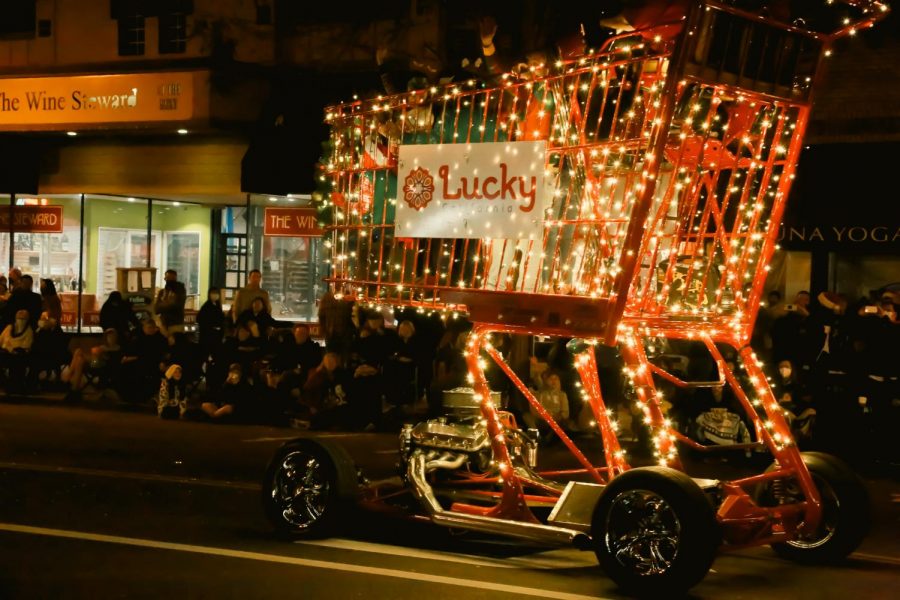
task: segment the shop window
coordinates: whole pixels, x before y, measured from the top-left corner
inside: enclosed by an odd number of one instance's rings
[[[137,13],[121,14],[118,19],[118,54],[121,56],[137,56],[144,55],[145,51],[145,18],[143,14]]]
[[[26,208],[47,211],[44,216],[52,218],[51,231],[16,231],[13,235],[13,254],[11,264],[34,279],[34,291],[38,293],[41,279],[50,279],[63,299],[69,299],[67,306],[77,299],[78,285],[79,256],[82,248],[80,221],[80,199],[76,197],[54,197],[26,198],[16,199],[17,209]],[[0,264],[10,265],[9,254],[10,232],[2,232],[0,236]],[[76,326],[75,313],[64,308],[62,327],[70,330]],[[8,198],[2,198],[2,210],[8,210]]]
[[[183,53],[186,51],[187,33],[187,17],[185,13],[181,12],[174,12],[166,14],[159,15],[159,54],[168,54]]]
[[[109,293],[117,289],[117,267],[132,267],[155,266],[161,264],[160,255],[159,232],[152,232],[151,245],[148,250],[146,230],[125,229],[98,227],[97,256],[97,280],[96,289],[98,298],[105,299]]]
[[[184,282],[188,296],[200,296],[200,232],[183,232],[173,233],[165,232],[164,237],[164,254],[163,261],[164,267],[163,271],[170,269],[177,271],[179,281]]]
[[[251,203],[249,252],[251,269],[258,268],[262,274],[262,285],[269,293],[272,305],[273,317],[280,320],[292,320],[311,321],[317,318],[316,300],[324,291],[322,280],[325,276],[323,260],[322,237],[276,237],[264,235],[263,221],[266,207],[292,208],[304,205],[295,198],[263,196],[252,196]]]

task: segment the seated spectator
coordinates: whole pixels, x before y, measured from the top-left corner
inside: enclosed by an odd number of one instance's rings
[[[301,369],[301,374],[305,376],[322,361],[323,353],[323,349],[318,343],[311,339],[309,326],[302,323],[296,323],[292,329],[293,337],[296,347],[295,351],[296,355],[297,363]]]
[[[168,346],[166,338],[162,336],[155,322],[151,319],[145,319],[142,324],[142,331],[128,345],[121,360],[121,364],[116,390],[122,398],[128,401],[143,402],[155,394],[160,377],[165,369],[164,359]]]
[[[203,359],[199,345],[191,341],[188,335],[183,333],[169,334],[167,341],[168,347],[165,359],[166,365],[178,365],[181,370],[180,381],[189,387],[193,386],[202,378],[202,367]]]
[[[22,275],[13,288],[8,299],[2,319],[2,324],[7,325],[12,324],[18,311],[23,310],[27,311],[29,320],[28,324],[32,330],[36,327],[38,318],[43,310],[43,301],[40,295],[32,291],[33,283],[33,278],[29,275]]]
[[[131,337],[132,331],[138,328],[140,325],[136,316],[130,305],[125,302],[120,292],[115,291],[111,292],[101,308],[99,316],[100,325],[103,330],[114,329],[119,333],[119,339],[123,342],[127,342]]]
[[[66,400],[70,401],[79,400],[83,390],[90,382],[97,382],[102,388],[116,379],[121,364],[123,352],[115,329],[110,328],[104,332],[103,343],[94,347],[87,353],[80,349],[76,350],[69,365],[62,371],[61,380],[70,385]]]
[[[276,324],[275,320],[266,309],[265,303],[262,298],[254,298],[249,309],[242,312],[238,317],[237,325],[247,325],[252,322],[257,325],[262,336],[267,338]]]
[[[33,341],[33,332],[29,325],[29,314],[27,310],[20,309],[15,313],[15,317],[12,323],[6,326],[0,334],[0,349],[8,353],[12,353],[20,351],[30,351]]]
[[[235,335],[226,339],[221,350],[221,355],[218,360],[222,364],[231,365],[237,362],[242,368],[242,376],[251,380],[256,368],[256,363],[263,357],[263,339],[260,334],[260,330],[255,322],[251,321],[245,324],[239,324],[236,328]]]
[[[796,441],[800,443],[811,439],[816,416],[816,411],[812,405],[810,396],[801,386],[798,380],[798,376],[789,360],[783,360],[778,365],[778,373],[776,390],[776,397],[793,434]]]
[[[38,322],[38,328],[34,334],[34,340],[31,352],[31,358],[29,372],[29,386],[33,387],[42,379],[48,382],[60,376],[63,366],[69,363],[68,340],[65,334],[55,321],[43,313]]]
[[[427,369],[428,365],[424,363],[423,358],[428,355],[420,345],[413,322],[405,320],[398,325],[395,352],[385,364],[385,377],[387,385],[386,393],[390,403],[396,405],[407,405],[414,404],[421,395],[417,379],[419,371]]]
[[[336,352],[329,352],[324,355],[321,363],[310,370],[308,378],[303,387],[299,405],[299,417],[309,422],[314,429],[321,429],[340,424],[347,418],[349,382],[352,378],[350,372],[343,367],[340,354]]]
[[[33,346],[33,332],[29,325],[29,315],[27,310],[17,310],[13,323],[6,326],[0,334],[0,369],[7,378],[7,391],[24,391],[24,382],[29,360],[28,354]]]
[[[201,408],[209,417],[215,420],[231,420],[239,417],[246,406],[246,401],[252,392],[252,388],[243,376],[243,369],[239,363],[230,364],[224,386],[219,394],[212,400],[202,403]]]
[[[692,437],[700,443],[710,445],[730,445],[740,443],[744,444],[752,441],[749,430],[740,416],[734,409],[734,401],[729,387],[727,395],[722,387],[700,389],[701,392],[706,392],[706,398],[701,400],[704,409],[696,419]]]
[[[159,417],[165,419],[173,419],[184,415],[187,408],[187,396],[185,383],[181,366],[177,364],[173,364],[168,367],[161,382],[157,402],[157,412]]]
[[[542,374],[543,384],[535,395],[541,405],[562,428],[568,428],[569,408],[568,397],[562,389],[561,379],[555,371],[549,370]],[[535,407],[529,403],[529,412],[522,417],[529,427],[537,428],[543,436],[549,435],[552,430],[545,420],[541,417]]]
[[[392,355],[396,344],[396,336],[384,330],[384,318],[379,312],[371,311],[360,316],[364,321],[351,350],[351,368],[353,376],[349,392],[352,419],[358,428],[372,429],[381,425],[382,407],[382,398],[384,390],[383,367],[387,358]]]

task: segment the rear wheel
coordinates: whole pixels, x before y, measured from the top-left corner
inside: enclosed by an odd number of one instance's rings
[[[356,470],[346,452],[339,446],[310,439],[298,439],[282,446],[273,458],[267,470],[263,484],[263,503],[267,518],[280,533],[296,537],[316,537],[333,533],[352,502],[356,485]]]
[[[846,557],[858,547],[868,532],[871,524],[871,508],[867,491],[863,483],[850,467],[840,460],[827,454],[815,452],[804,452],[802,457],[819,492],[822,503],[822,518],[816,531],[807,535],[801,535],[791,541],[771,545],[780,556],[802,563],[826,563],[838,561]],[[767,486],[763,498],[763,504],[772,504],[776,502],[801,502],[804,496],[795,480],[785,482],[780,498],[775,498],[772,486]]]
[[[611,579],[627,592],[643,596],[658,596],[684,593],[703,579],[711,566],[719,543],[719,531],[712,505],[694,481],[679,471],[661,467],[644,467],[630,470],[613,479],[603,492],[594,511],[592,525],[592,535],[596,556]]]

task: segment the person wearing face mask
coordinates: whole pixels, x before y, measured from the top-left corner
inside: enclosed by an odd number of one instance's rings
[[[210,287],[207,299],[200,309],[197,316],[197,323],[199,331],[199,346],[206,356],[215,355],[222,343],[224,333],[225,317],[222,306],[220,289],[216,287]]]
[[[227,377],[221,392],[214,398],[202,403],[201,408],[211,419],[218,421],[233,419],[241,414],[246,405],[246,401],[253,391],[244,376],[243,369],[240,364],[234,363],[229,366]]]
[[[816,416],[816,411],[810,402],[811,398],[799,381],[791,361],[783,360],[778,363],[778,372],[777,385],[775,389],[779,404],[797,442],[800,443],[809,440],[812,436],[812,431]]]
[[[27,310],[20,310],[15,313],[14,321],[5,327],[0,335],[0,372],[9,374],[6,387],[8,392],[19,392],[24,391],[24,380],[27,369],[27,356],[32,348],[33,340],[33,332],[29,325],[29,316]]]

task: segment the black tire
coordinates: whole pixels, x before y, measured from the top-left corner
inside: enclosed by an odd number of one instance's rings
[[[357,497],[358,478],[354,462],[340,445],[313,439],[301,438],[284,444],[275,454],[266,471],[262,489],[262,498],[266,516],[279,534],[291,537],[315,538],[333,534]]]
[[[601,565],[612,580],[627,593],[648,597],[669,597],[682,594],[702,580],[710,569],[720,542],[720,532],[712,505],[697,484],[681,471],[662,467],[644,467],[630,470],[613,479],[603,492],[594,510],[592,524],[592,536],[595,552]]]
[[[782,557],[805,564],[826,564],[840,561],[856,550],[869,531],[871,524],[871,503],[864,483],[848,465],[836,457],[821,452],[803,452],[802,457],[822,498],[823,506],[823,516],[819,528],[814,534],[789,542],[772,544],[773,550]],[[796,495],[798,500],[803,498],[795,482],[786,482],[786,493]],[[762,504],[773,504],[770,487],[765,489]]]

